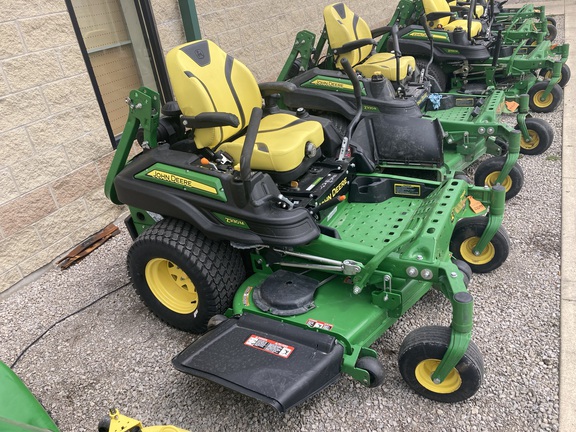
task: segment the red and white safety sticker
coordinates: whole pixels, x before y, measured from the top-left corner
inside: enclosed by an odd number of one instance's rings
[[[306,323],[307,326],[311,328],[327,330],[332,330],[333,326],[334,325],[320,321],[319,321],[312,319],[308,319]]]
[[[294,352],[294,347],[275,341],[255,335],[251,335],[244,343],[244,345],[252,347],[269,353],[283,358],[287,358]]]

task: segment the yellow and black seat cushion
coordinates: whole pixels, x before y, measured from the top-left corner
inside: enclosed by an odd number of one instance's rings
[[[370,77],[376,73],[380,73],[391,81],[402,80],[406,78],[410,70],[415,70],[415,58],[408,56],[400,57],[400,75],[397,74],[397,62],[393,53],[372,53],[374,45],[368,44],[352,51],[336,54],[335,63],[337,68],[342,69],[340,62],[341,58],[346,58],[354,69],[366,77]],[[331,48],[337,52],[339,48],[348,43],[363,39],[372,39],[372,33],[367,23],[360,17],[353,12],[343,3],[336,3],[325,7],[323,13],[328,40]]]
[[[429,22],[429,27],[433,29],[442,29],[448,31],[453,31],[458,27],[462,28],[464,31],[468,31],[468,22],[464,19],[453,19],[449,16],[441,18]],[[436,12],[451,12],[450,6],[446,0],[422,0],[425,13],[428,14]],[[472,20],[471,31],[471,37],[475,37],[479,35],[482,30],[482,23],[477,20]]]
[[[475,14],[474,18],[478,19],[484,15],[485,9],[483,5],[476,4],[475,9]],[[458,7],[458,0],[452,0],[448,2],[448,3],[451,8]]]
[[[244,136],[253,107],[262,107],[262,97],[256,80],[246,66],[226,53],[210,40],[201,40],[184,44],[172,49],[166,56],[167,67],[175,97],[184,116],[193,117],[203,113],[231,113],[239,119],[238,126],[221,126],[194,129],[194,140],[198,148],[218,148],[232,155],[235,162],[239,162]],[[311,145],[318,152],[324,138],[322,127],[319,122],[302,120],[291,114],[275,113],[264,117],[261,121],[251,163],[253,169],[271,172],[292,172],[311,159],[305,155],[315,153],[309,149]]]

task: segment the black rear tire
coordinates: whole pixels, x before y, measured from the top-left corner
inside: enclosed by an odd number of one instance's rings
[[[445,92],[447,87],[448,78],[446,74],[437,64],[431,63],[428,69],[428,76],[432,83],[432,92]],[[424,58],[416,58],[416,64],[419,69],[424,70],[427,65],[429,60]]]
[[[236,290],[245,277],[245,270],[240,253],[227,243],[211,240],[191,225],[178,219],[163,219],[142,233],[131,246],[128,255],[128,268],[134,287],[148,308],[163,321],[174,327],[188,332],[201,333],[206,331],[209,319],[215,315],[224,313],[231,303]]]

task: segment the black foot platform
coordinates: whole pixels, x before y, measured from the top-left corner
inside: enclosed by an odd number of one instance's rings
[[[269,404],[279,411],[283,412],[300,403],[334,382],[340,375],[340,369],[343,357],[343,348],[334,337],[311,330],[306,330],[271,319],[246,313],[239,318],[230,318],[197,340],[172,360],[175,368],[183,372],[204,378]]]

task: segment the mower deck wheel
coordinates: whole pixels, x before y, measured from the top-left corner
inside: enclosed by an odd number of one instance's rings
[[[548,84],[548,81],[538,81],[528,90],[529,100],[529,106],[532,111],[545,113],[554,111],[558,107],[562,100],[563,94],[562,88],[557,84],[553,87],[549,95],[543,100],[541,98]]]
[[[369,374],[371,382],[367,383],[367,387],[372,388],[380,386],[384,381],[384,373],[382,365],[376,358],[368,356],[364,356],[359,358],[356,363],[356,368],[362,369],[366,370]]]
[[[463,280],[466,287],[468,286],[473,274],[473,272],[471,268],[467,262],[458,259],[452,258],[452,262],[456,265],[461,272],[463,276]]]
[[[414,391],[427,398],[440,402],[452,403],[466,400],[475,394],[480,387],[483,377],[484,371],[482,355],[476,345],[471,341],[466,352],[455,368],[451,370],[445,380],[437,384],[430,378],[446,352],[450,341],[451,331],[450,327],[436,326],[425,326],[412,331],[404,340],[400,348],[398,356],[399,369],[404,380]]]
[[[144,302],[153,313],[168,324],[182,330],[197,333],[206,331],[209,319],[215,315],[223,313],[231,304],[235,291],[245,277],[245,271],[240,254],[227,243],[210,240],[188,223],[174,219],[164,219],[142,233],[131,246],[128,255],[128,266],[133,285]]]
[[[539,118],[530,117],[526,119],[526,125],[528,130],[528,134],[530,138],[528,141],[521,137],[520,148],[520,153],[528,155],[538,155],[544,153],[549,148],[553,141],[554,137],[554,130],[547,121]],[[514,127],[518,130],[519,126]]]
[[[476,217],[461,219],[456,225],[450,241],[450,250],[456,259],[465,261],[470,267],[474,273],[487,273],[501,266],[506,260],[509,253],[510,245],[510,241],[507,233],[502,226],[498,230],[485,249],[478,255],[474,254],[473,249],[479,241],[488,223],[488,218],[484,216],[478,216]]]
[[[492,157],[481,162],[476,169],[474,176],[474,183],[478,186],[487,186],[491,187],[495,185],[506,159],[503,155],[498,157]],[[506,200],[510,199],[517,195],[523,187],[524,181],[524,175],[521,167],[517,164],[515,164],[509,174],[504,180],[502,184],[506,191]]]
[[[557,84],[563,89],[570,80],[571,76],[571,71],[568,65],[563,64],[561,68],[560,76],[560,80]],[[537,75],[541,77],[545,80],[549,80],[552,76],[552,68],[542,68]]]
[[[546,19],[548,24],[550,24],[554,26],[558,25],[557,24],[556,20],[554,20],[556,19],[550,16],[547,16]]]

